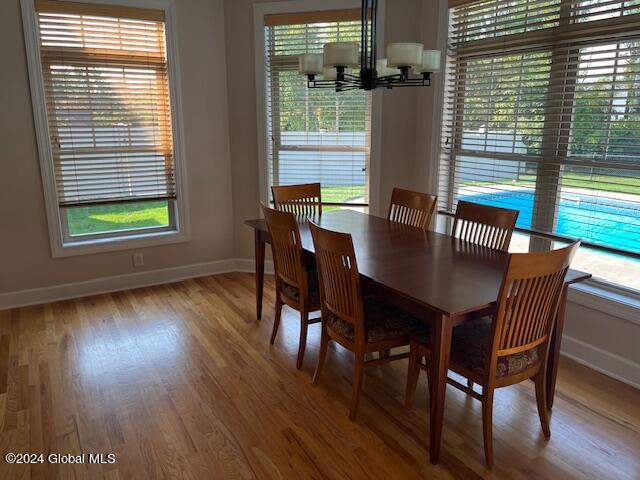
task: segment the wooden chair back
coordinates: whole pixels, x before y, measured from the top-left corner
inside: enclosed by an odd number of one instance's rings
[[[281,281],[301,290],[300,299],[305,298],[308,290],[306,268],[303,259],[302,244],[297,221],[292,213],[275,210],[262,205],[263,212],[268,230],[271,237],[271,245],[276,279],[277,283]]]
[[[275,207],[277,210],[289,212],[295,215],[306,216],[312,216],[322,213],[321,183],[306,184],[283,186],[271,186]]]
[[[437,196],[398,188],[394,188],[389,206],[388,219],[391,221],[397,222],[424,229],[428,229],[437,201]]]
[[[458,238],[483,246],[499,250],[507,251],[518,216],[520,211],[476,204],[459,200],[457,207],[452,230],[452,235]]]
[[[356,338],[364,338],[364,327],[363,304],[359,274],[351,235],[323,229],[310,221],[310,228],[314,244],[319,281],[321,306],[323,316],[330,313],[353,325]]]
[[[512,254],[500,290],[491,351],[492,355],[490,372],[495,372],[497,357],[510,355],[530,350],[547,342],[550,337],[564,285],[565,276],[581,241],[578,241],[564,248],[542,253],[534,253]]]

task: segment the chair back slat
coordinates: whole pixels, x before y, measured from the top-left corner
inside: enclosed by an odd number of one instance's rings
[[[427,229],[431,221],[437,200],[437,196],[402,189],[398,188],[394,188],[389,206],[388,219],[391,221],[397,222],[423,229]]]
[[[508,268],[501,287],[495,326],[493,351],[499,356],[509,355],[531,349],[548,341],[564,285],[564,280],[572,259],[580,245],[579,241],[567,247],[549,252],[537,253],[514,254],[510,256]]]
[[[320,288],[321,307],[324,313],[331,313],[354,326],[356,337],[364,334],[363,307],[360,279],[351,235],[323,229],[310,221],[311,233],[313,237]]]
[[[494,249],[507,251],[518,216],[520,211],[487,206],[459,200],[453,224],[452,235],[458,238],[483,246]]]
[[[272,191],[275,208],[278,210],[288,212],[300,216],[314,216],[322,213],[321,186],[320,182],[319,183],[307,184],[283,186],[272,186]]]
[[[300,289],[306,291],[306,286],[307,280],[302,251],[302,244],[295,216],[291,213],[278,211],[267,207],[263,205],[262,207],[264,216],[271,239],[271,244],[275,273],[277,281],[283,281],[292,286]]]

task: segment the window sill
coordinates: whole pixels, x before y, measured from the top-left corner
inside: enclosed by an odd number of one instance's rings
[[[637,293],[595,280],[590,281],[577,284],[570,287],[568,294],[568,301],[630,322],[640,326],[640,293]]]
[[[143,233],[133,235],[114,236],[112,237],[71,242],[66,242],[61,245],[54,245],[52,248],[52,256],[55,258],[86,255],[139,248],[141,248],[179,243],[183,243],[189,241],[189,236],[186,232],[176,231],[167,231],[163,232]]]

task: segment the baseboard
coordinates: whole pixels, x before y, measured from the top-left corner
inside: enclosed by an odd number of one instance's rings
[[[628,359],[615,354],[567,335],[563,335],[561,354],[583,365],[638,389],[640,389],[640,365]]]
[[[253,259],[226,259],[217,261],[182,266],[93,279],[86,281],[5,293],[0,293],[0,310],[20,307],[107,293],[129,289],[151,286],[205,276],[234,272],[255,272],[255,263]],[[273,262],[265,261],[265,271],[268,275],[273,273]]]
[[[240,272],[251,273],[255,272],[255,259],[236,259],[235,261],[236,271]],[[267,260],[265,263],[265,273],[270,274],[274,274],[274,267],[272,261]]]
[[[227,273],[236,271],[236,259],[227,259],[216,261],[182,266],[93,279],[86,281],[5,293],[0,294],[0,310],[38,304],[118,291],[127,289],[144,287],[172,282],[209,275]]]

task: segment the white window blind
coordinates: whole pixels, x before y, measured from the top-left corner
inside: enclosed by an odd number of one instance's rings
[[[569,238],[580,238],[589,245],[640,256],[640,48],[640,1],[584,0],[490,0],[472,2],[452,0],[457,5],[450,9],[450,35],[440,173],[440,209],[453,213],[459,199],[520,210],[519,227]]]
[[[56,189],[59,205],[64,207],[145,200],[175,199],[174,161],[163,11],[46,0],[35,0],[49,132],[55,170]]]
[[[370,93],[356,90],[338,93],[330,89],[308,89],[306,77],[298,74],[298,55],[305,53],[321,53],[325,43],[336,41],[360,41],[361,24],[359,9],[296,14],[270,15],[265,18],[265,64],[267,81],[268,165],[269,185],[280,185],[321,182],[323,202],[339,204],[368,204],[368,170],[370,146]]]

